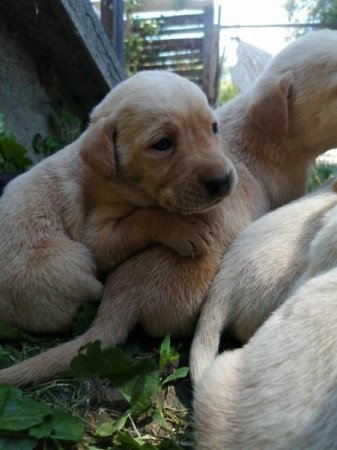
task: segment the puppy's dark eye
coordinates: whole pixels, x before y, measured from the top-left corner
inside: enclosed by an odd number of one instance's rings
[[[169,139],[165,138],[162,139],[154,144],[153,145],[152,147],[156,150],[161,151],[166,151],[172,148],[173,144]]]
[[[212,122],[212,131],[214,135],[215,133],[215,135],[219,133],[218,123],[214,122],[213,124]]]

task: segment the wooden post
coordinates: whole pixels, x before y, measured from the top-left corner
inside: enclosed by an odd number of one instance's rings
[[[124,67],[124,56],[123,33],[123,1],[119,0],[101,0],[101,21],[104,29],[110,41],[113,45],[115,50],[116,55],[119,61],[121,66]]]
[[[113,35],[112,37],[116,55],[122,67],[124,68],[124,34],[123,29],[124,31],[123,20],[123,0],[113,0]]]
[[[113,7],[112,0],[101,0],[101,21],[104,29],[110,41],[112,41],[113,33],[113,10],[112,12]]]
[[[218,24],[214,24],[214,6],[213,5],[207,5],[204,10],[204,30],[203,53],[204,72],[203,77],[203,88],[211,105],[215,105],[217,101],[218,97],[219,73],[219,33],[220,27]]]

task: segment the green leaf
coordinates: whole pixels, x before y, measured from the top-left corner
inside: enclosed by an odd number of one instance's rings
[[[162,410],[161,407],[157,407],[152,416],[153,419],[157,424],[166,429],[170,429],[166,421]]]
[[[116,431],[120,431],[125,425],[127,420],[130,416],[131,415],[131,411],[129,410],[125,412],[124,412],[120,418],[112,422],[106,422],[100,425],[97,429],[95,433],[95,436],[103,437],[107,437],[113,435]]]
[[[76,336],[83,334],[88,328],[97,314],[98,304],[97,302],[85,302],[76,317],[73,327],[73,335]]]
[[[6,160],[4,163],[4,171],[7,173],[15,173],[17,170],[17,168],[15,164],[11,161]]]
[[[119,442],[123,444],[121,448],[124,450],[157,450],[157,447],[156,447],[151,444],[145,444],[141,439],[137,438],[133,438],[129,433],[125,432],[118,432],[117,434]]]
[[[5,132],[4,117],[4,115],[2,114],[0,114],[0,136],[4,134]]]
[[[157,394],[160,385],[159,380],[159,372],[154,360],[150,358],[142,358],[141,360],[135,361],[125,355],[120,348],[101,349],[99,341],[84,346],[80,354],[71,361],[71,372],[74,377],[79,378],[92,376],[108,377],[129,403],[132,414],[137,415],[146,410],[151,406],[153,397]]]
[[[163,380],[161,384],[163,385],[176,380],[181,379],[186,377],[189,371],[189,368],[187,367],[181,367],[174,371],[174,373],[170,375],[166,378]]]
[[[7,130],[5,128],[3,117],[3,115],[0,115],[0,148],[1,158],[0,156],[1,171],[11,173],[15,172],[19,170],[23,170],[33,163],[27,156],[27,149],[15,140],[15,136]]]
[[[4,137],[10,138],[15,140],[15,138],[13,134],[6,129],[4,122],[4,117],[1,113],[0,116],[0,140]]]
[[[114,422],[104,422],[97,428],[95,432],[95,436],[103,437],[107,437],[112,435],[115,431],[114,424]]]
[[[13,358],[12,360],[13,355],[10,347],[9,350],[0,345],[0,368],[3,369],[11,366],[12,364],[13,366]]]
[[[140,373],[139,376],[134,378],[132,390],[132,396],[130,404],[130,407],[134,415],[138,415],[147,410],[151,407],[153,399],[156,395],[158,391],[160,383],[159,382],[159,374],[157,370],[147,373]],[[122,389],[119,390],[123,393]]]
[[[170,340],[170,336],[168,334],[163,341],[161,345],[160,352],[159,367],[161,371],[168,363],[171,363],[178,360],[179,358],[179,354],[175,353],[173,350],[171,346]]]
[[[6,385],[0,385],[0,430],[9,430],[13,431],[24,430],[40,423],[41,423],[46,416],[51,414],[52,408],[45,403],[39,402],[27,395],[23,395],[22,391],[14,387]]]
[[[59,410],[55,409],[57,410],[53,410],[52,416],[47,418],[44,422],[34,427],[30,430],[29,434],[34,437],[39,438],[49,437],[55,439],[78,442],[82,438],[84,431],[84,426],[82,422],[77,418],[65,411]]]
[[[50,137],[46,137],[43,141],[44,147],[43,154],[46,156],[48,156],[55,152],[57,150],[61,148],[63,146],[59,142],[54,139]]]
[[[1,319],[0,320],[0,339],[5,339],[3,340],[12,339],[17,339],[21,338],[21,335],[20,330],[7,323]]]
[[[131,411],[129,410],[125,412],[124,412],[120,418],[114,422],[114,432],[116,431],[120,431],[125,425],[127,421],[127,420],[130,416],[131,415]]]
[[[43,422],[35,426],[30,429],[29,434],[31,436],[39,439],[43,438],[48,437],[50,436],[53,430],[52,418],[51,417],[47,417]]]
[[[2,137],[0,140],[2,148],[2,153],[5,158],[18,159],[19,159],[26,155],[27,150],[12,137]]]
[[[36,439],[31,438],[15,437],[0,437],[0,450],[32,450],[36,447],[37,443]]]
[[[71,373],[76,378],[80,378],[93,376],[108,377],[114,374],[122,374],[129,371],[133,367],[133,363],[131,359],[125,356],[121,349],[117,348],[103,349],[102,351],[100,341],[96,341],[81,347],[79,355],[74,358],[71,363]]]
[[[164,339],[161,345],[160,349],[160,353],[159,368],[162,370],[165,366],[168,361],[169,361],[171,349],[170,342],[170,337],[168,334]]]
[[[0,340],[10,340],[23,339],[28,340],[28,341],[37,343],[45,340],[45,337],[40,337],[31,335],[7,323],[1,319],[0,320]]]
[[[53,432],[50,437],[56,439],[78,442],[82,437],[84,432],[84,424],[76,417],[65,411],[59,410],[53,410],[52,421]]]
[[[49,437],[55,439],[79,442],[84,432],[84,426],[80,420],[69,413],[61,410],[52,409],[47,403],[40,402],[27,395],[24,395],[22,391],[14,387],[6,385],[0,385],[0,431],[19,431],[28,430],[31,437],[39,439]],[[28,438],[27,443],[36,441]]]

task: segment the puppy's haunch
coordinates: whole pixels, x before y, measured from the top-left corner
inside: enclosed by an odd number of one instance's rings
[[[87,301],[101,299],[102,286],[96,277],[97,271],[108,271],[135,253],[153,244],[162,243],[183,256],[196,256],[207,253],[213,242],[209,227],[196,215],[213,207],[231,192],[236,183],[236,173],[232,164],[223,152],[217,130],[218,120],[214,112],[209,108],[206,97],[196,85],[174,74],[154,71],[140,73],[117,86],[93,111],[89,127],[78,140],[11,182],[6,188],[0,202],[0,317],[14,325],[33,332],[50,332],[59,331],[69,326],[80,304]]]
[[[194,411],[197,442],[195,448],[199,450],[240,450],[251,448],[265,450],[273,449],[277,450],[290,449],[302,450],[331,449],[336,448],[337,392],[336,380],[337,376],[336,354],[337,350],[337,258],[335,258],[335,267],[329,270],[327,265],[298,287],[279,309],[275,311],[242,349],[226,352],[216,358],[195,388]],[[332,210],[335,219],[337,215],[336,205]]]

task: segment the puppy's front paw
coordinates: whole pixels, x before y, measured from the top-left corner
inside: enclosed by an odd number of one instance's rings
[[[193,257],[207,254],[214,241],[209,227],[202,221],[198,219],[182,217],[179,221],[180,223],[175,227],[170,230],[164,238],[163,243],[175,250],[178,253],[183,256]]]

